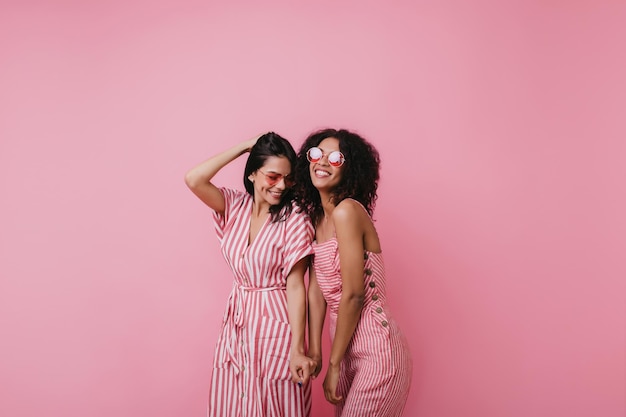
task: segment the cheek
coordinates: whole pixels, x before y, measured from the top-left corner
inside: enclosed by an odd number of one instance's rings
[[[264,187],[264,183],[258,178],[256,178],[253,184],[254,184],[254,187],[255,191],[262,191]]]

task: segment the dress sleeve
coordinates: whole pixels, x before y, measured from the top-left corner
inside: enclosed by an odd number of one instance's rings
[[[304,213],[298,213],[295,206],[287,222],[285,241],[285,252],[283,270],[287,276],[296,263],[305,257],[314,253],[312,243],[314,236],[314,229],[308,216]]]
[[[226,232],[232,225],[233,219],[237,217],[237,211],[240,210],[245,198],[245,194],[239,191],[222,187],[218,190],[224,195],[225,206],[223,215],[213,210],[213,219],[218,239],[221,242]]]

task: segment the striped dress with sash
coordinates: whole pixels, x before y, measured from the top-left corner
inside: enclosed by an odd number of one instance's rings
[[[286,279],[293,266],[300,260],[312,253],[313,228],[307,216],[295,208],[285,221],[271,222],[269,216],[252,243],[248,245],[253,200],[248,193],[222,188],[225,201],[225,210],[223,216],[215,212],[213,217],[223,256],[233,272],[233,288],[228,299],[221,330],[216,346],[207,413],[209,417],[265,417],[269,416],[308,417],[310,412],[310,384],[301,388],[291,381],[289,369],[289,356],[291,336],[287,310]]]

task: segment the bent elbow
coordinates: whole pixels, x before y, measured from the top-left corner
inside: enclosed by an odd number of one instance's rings
[[[347,300],[349,304],[355,308],[355,309],[360,311],[363,307],[365,300],[365,294],[363,293],[350,293],[352,294],[347,294]]]
[[[194,189],[198,187],[198,178],[190,171],[185,174],[185,175],[184,179],[185,183],[190,189]]]

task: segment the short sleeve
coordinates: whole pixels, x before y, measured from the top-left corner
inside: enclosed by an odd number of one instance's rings
[[[218,190],[224,195],[225,207],[223,215],[213,210],[213,219],[218,239],[221,242],[225,234],[230,227],[232,227],[233,220],[237,217],[237,213],[240,212],[245,202],[246,197],[248,194],[232,189],[222,187]]]
[[[312,243],[314,236],[314,229],[309,217],[304,213],[298,213],[298,208],[294,206],[292,213],[286,221],[287,222],[284,252],[284,261],[283,270],[287,276],[296,263],[305,257],[314,253]]]

